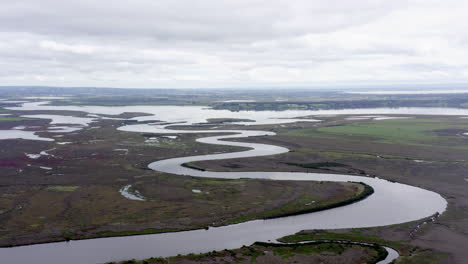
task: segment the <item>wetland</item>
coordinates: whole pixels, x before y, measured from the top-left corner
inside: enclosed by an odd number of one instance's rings
[[[437,237],[455,245],[463,240],[464,225],[463,180],[459,183],[456,175],[464,170],[466,120],[462,118],[465,110],[433,109],[430,116],[417,109],[377,109],[327,111],[257,112],[237,116],[223,111],[218,115],[215,110],[205,118],[191,117],[176,126],[158,125],[162,121],[171,123],[185,118],[178,117],[164,118],[165,106],[151,112],[139,107],[105,109],[100,107],[67,106],[61,109],[33,102],[21,106],[3,106],[9,118],[0,122],[1,129],[28,132],[54,141],[15,139],[1,140],[2,189],[0,219],[2,225],[0,244],[7,246],[99,237],[127,236],[125,244],[134,241],[134,235],[197,229],[213,229],[234,226],[234,223],[279,217],[298,223],[302,216],[283,217],[303,213],[318,215],[311,212],[344,204],[363,193],[365,186],[360,181],[336,180],[333,175],[345,174],[372,179],[382,178],[416,186],[438,192],[448,199],[448,212],[441,208],[432,213],[442,213],[435,221],[426,222],[415,232],[410,231],[421,224],[418,219],[434,216],[430,213],[405,221],[386,224],[386,233],[378,230],[376,237],[385,235],[378,245],[396,247],[390,241],[396,237],[411,250],[398,249],[401,261],[405,260],[406,252],[415,252],[427,258],[437,255],[437,263],[448,263],[461,260],[464,253],[447,245],[428,242],[427,237]],[[172,158],[213,154],[205,159],[185,162],[197,170],[178,166],[176,171],[150,170],[146,167],[156,160],[164,161]],[[188,248],[166,254],[137,252],[113,256],[109,260],[156,257],[220,250],[209,246],[204,249]],[[54,115],[64,111],[74,117],[98,116],[91,122],[83,123],[68,117],[71,122],[59,121],[53,124],[47,116],[36,118],[30,114]],[[308,178],[290,178],[280,171],[313,173],[321,176],[313,181]],[[244,138],[227,134],[244,129],[270,132]],[[260,235],[258,239],[239,241],[225,248],[258,247],[253,242],[263,240]],[[79,131],[53,133],[50,127],[59,126],[81,126]],[[272,239],[309,228],[296,224],[297,230],[288,229]],[[128,199],[118,191],[127,186],[126,192],[143,198],[139,200]],[[219,134],[214,146],[205,140],[195,140],[213,134]],[[262,151],[251,143],[279,146]],[[346,230],[338,227],[310,227],[309,229]],[[122,113],[148,113],[143,116],[124,117]],[[253,171],[273,172],[263,176],[246,173]],[[226,179],[213,178],[218,171],[228,173],[223,175]],[[449,173],[444,179],[437,178],[442,169]],[[372,201],[374,194],[355,205]],[[369,118],[364,115],[375,115],[392,118]],[[228,153],[245,153],[237,158]],[[409,228],[402,228],[405,222],[412,223]],[[179,237],[185,232],[170,233]],[[190,177],[184,176],[186,170],[190,170]],[[101,258],[97,258],[90,263],[101,262]],[[448,233],[442,226],[451,226]],[[14,253],[23,248],[14,246]],[[223,140],[227,135],[230,144]],[[270,155],[279,150],[282,154]],[[158,245],[154,240],[149,244]],[[365,221],[359,220],[364,227]]]

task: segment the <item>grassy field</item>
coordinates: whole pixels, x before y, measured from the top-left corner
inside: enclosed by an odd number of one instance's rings
[[[18,121],[20,121],[33,120],[30,118],[14,117],[13,117],[0,117],[0,122]]]
[[[468,120],[459,118],[433,118],[429,119],[423,118],[412,118],[408,119],[396,119],[373,121],[364,121],[338,125],[328,126],[317,128],[312,128],[292,130],[285,133],[290,136],[321,137],[332,138],[345,136],[349,138],[354,138],[358,140],[362,140],[405,145],[415,145],[446,146],[457,148],[466,148],[462,142],[466,144],[467,139],[459,136],[460,132],[468,131]]]

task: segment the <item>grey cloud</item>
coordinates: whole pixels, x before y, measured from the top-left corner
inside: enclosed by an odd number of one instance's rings
[[[401,6],[401,1],[388,1],[382,0],[368,1],[364,0],[350,1],[329,0],[325,1],[273,1],[259,0],[215,1],[201,0],[195,1],[185,0],[173,1],[169,0],[99,1],[23,0],[16,0],[9,3],[4,3],[0,12],[0,29],[4,31],[19,31],[55,35],[68,35],[121,36],[126,37],[141,36],[163,40],[181,40],[214,41],[219,40],[248,41],[304,34],[314,32],[325,32],[369,22],[382,16]]]
[[[404,80],[428,78],[425,73],[432,69],[445,73],[447,79],[468,79],[468,47],[464,44],[468,38],[463,12],[468,6],[464,1],[450,0],[445,5],[415,0],[357,0],[353,1],[327,0],[268,1],[264,0],[176,0],[134,0],[67,1],[59,0],[17,0],[4,2],[0,11],[0,82],[6,84],[53,84],[103,86],[181,87],[185,86],[200,87],[260,84],[333,82],[381,80]]]

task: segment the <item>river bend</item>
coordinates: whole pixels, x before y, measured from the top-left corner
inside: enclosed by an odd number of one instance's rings
[[[236,248],[259,241],[274,241],[278,238],[306,229],[327,229],[372,227],[403,223],[420,219],[446,210],[447,201],[437,193],[409,185],[390,182],[382,179],[358,176],[331,174],[292,172],[224,172],[202,171],[180,166],[184,163],[195,161],[253,157],[279,154],[289,152],[287,148],[265,144],[228,141],[229,139],[256,136],[273,136],[273,132],[246,130],[174,130],[142,124],[119,127],[123,131],[163,133],[177,134],[184,133],[224,133],[220,135],[196,139],[200,143],[246,147],[250,150],[236,152],[175,158],[157,161],[149,164],[149,168],[158,171],[175,174],[200,177],[235,179],[240,178],[305,181],[327,181],[342,182],[346,181],[363,182],[374,188],[374,194],[363,200],[349,205],[313,213],[265,220],[256,220],[228,226],[212,227],[207,230],[199,230],[160,234],[105,238],[33,245],[0,249],[1,262],[13,264],[27,263],[70,264],[99,263],[136,258],[140,259],[157,256],[165,257],[180,254],[196,253]],[[391,258],[395,258],[395,252],[390,252]]]

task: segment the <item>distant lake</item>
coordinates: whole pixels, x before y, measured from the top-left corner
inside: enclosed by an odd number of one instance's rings
[[[468,93],[468,89],[459,89],[455,90],[398,90],[390,91],[392,90],[380,91],[356,91],[346,92],[344,93],[354,94],[358,94],[379,95],[413,95],[422,94],[420,95],[429,94],[461,94]]]

